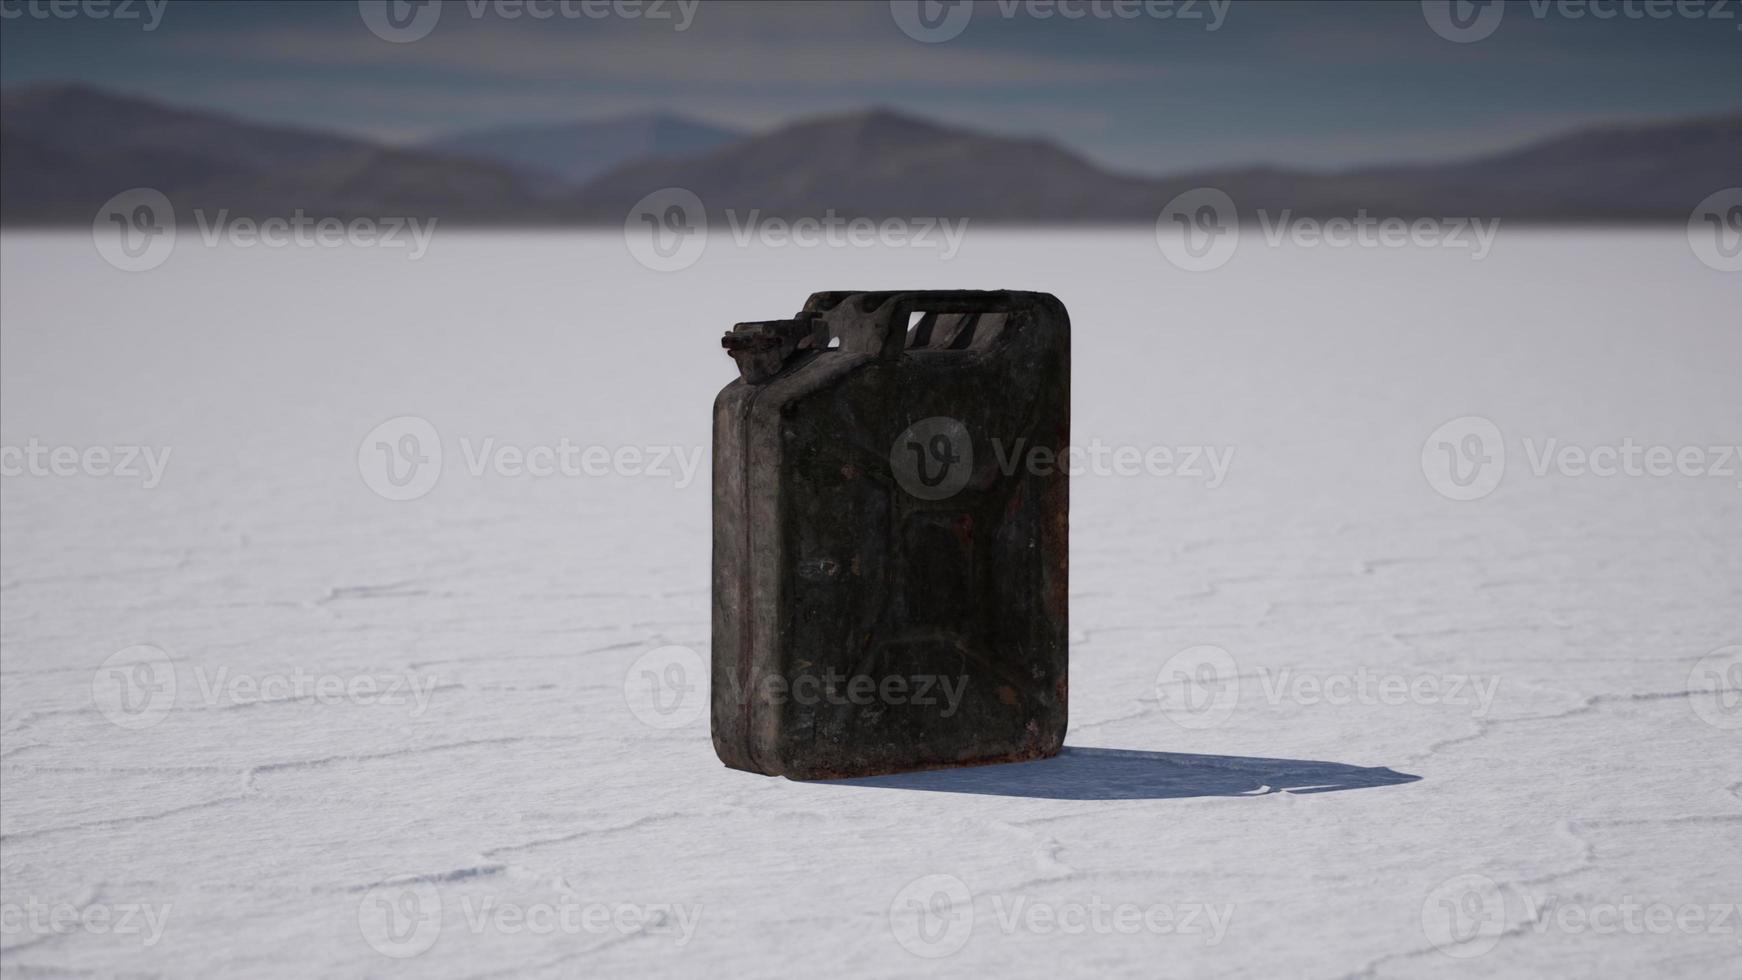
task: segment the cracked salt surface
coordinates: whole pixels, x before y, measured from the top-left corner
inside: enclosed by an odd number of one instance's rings
[[[420,263],[382,252],[183,249],[150,275],[111,271],[81,235],[6,234],[0,257],[0,424],[5,444],[174,447],[161,483],[7,475],[0,505],[0,970],[9,975],[315,976],[834,975],[1434,976],[1733,976],[1742,957],[1742,761],[1736,688],[1690,692],[1690,674],[1742,637],[1742,496],[1731,479],[1534,475],[1521,440],[1716,446],[1742,436],[1733,283],[1693,260],[1680,233],[1506,233],[1484,263],[1454,253],[1248,248],[1216,273],[1174,274],[1142,232],[983,233],[947,265],[921,254],[716,248],[679,277],[642,272],[614,235],[439,236]],[[647,650],[708,644],[708,487],[655,476],[517,478],[469,472],[458,444],[705,446],[712,395],[733,373],[714,340],[732,321],[789,314],[813,288],[1002,287],[1054,290],[1075,319],[1074,442],[1234,448],[1226,481],[1085,475],[1073,481],[1071,751],[1045,763],[812,785],[724,770],[698,714],[637,715],[624,683]],[[448,450],[441,479],[425,498],[395,503],[373,494],[358,472],[358,441],[380,422],[409,414],[431,422]],[[1505,432],[1509,462],[1498,491],[1478,501],[1447,500],[1423,477],[1422,442],[1447,420],[1475,414]],[[1166,671],[1183,650],[1225,650],[1234,680],[1196,690]],[[140,713],[113,724],[115,691],[141,693]],[[166,658],[106,660],[145,644]]]

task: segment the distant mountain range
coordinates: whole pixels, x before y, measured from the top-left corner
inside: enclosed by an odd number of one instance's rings
[[[70,85],[0,92],[0,222],[10,226],[85,225],[112,194],[141,185],[165,192],[185,222],[195,209],[259,218],[284,215],[436,217],[451,223],[502,225],[619,225],[642,196],[663,187],[685,187],[700,196],[711,215],[759,210],[764,217],[964,217],[994,223],[1152,223],[1166,203],[1183,191],[1208,185],[1227,192],[1248,220],[1258,210],[1302,216],[1463,217],[1542,222],[1682,222],[1697,203],[1717,189],[1742,184],[1742,113],[1716,118],[1591,129],[1555,137],[1504,153],[1444,164],[1368,167],[1327,173],[1271,167],[1210,170],[1159,178],[1114,173],[1049,140],[984,134],[879,109],[817,118],[750,135],[668,115],[562,125],[511,127],[443,138],[418,147],[389,147],[346,136],[256,123]]]
[[[446,136],[424,143],[422,149],[509,165],[535,181],[553,179],[575,186],[628,160],[701,154],[742,137],[740,132],[669,114],[641,114],[600,121],[500,127]]]
[[[123,97],[80,85],[0,92],[0,219],[9,225],[87,223],[113,194],[141,185],[163,191],[186,222],[194,208],[227,209],[235,216],[288,215],[298,207],[310,215],[343,217],[439,215],[453,221],[493,221],[505,216],[537,216],[541,204],[526,181],[503,165],[387,147],[331,134],[265,125]]]

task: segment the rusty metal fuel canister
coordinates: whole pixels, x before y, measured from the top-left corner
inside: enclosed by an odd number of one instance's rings
[[[797,779],[831,778],[1043,758],[1058,753],[1065,734],[1067,707],[1069,320],[1063,305],[1049,294],[1007,291],[818,292],[793,319],[737,324],[722,341],[742,372],[714,402],[712,736],[719,758],[733,768]]]

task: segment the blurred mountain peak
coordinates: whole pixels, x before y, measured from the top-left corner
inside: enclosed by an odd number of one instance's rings
[[[803,118],[779,127],[760,136],[784,135],[788,137],[853,142],[868,146],[951,139],[980,138],[987,134],[883,106],[872,107]]]
[[[509,124],[444,135],[426,142],[423,149],[481,159],[508,166],[533,180],[551,179],[575,185],[628,160],[682,156],[704,152],[742,137],[737,131],[668,111],[630,113],[597,119]]]

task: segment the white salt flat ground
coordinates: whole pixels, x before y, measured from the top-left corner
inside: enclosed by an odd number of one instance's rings
[[[1544,442],[1711,447],[1742,442],[1737,278],[1696,262],[1681,233],[1504,231],[1484,262],[1457,251],[1270,248],[1250,240],[1224,269],[1191,275],[1166,265],[1147,232],[970,232],[960,253],[737,247],[723,237],[689,270],[660,276],[635,264],[618,235],[438,235],[421,261],[388,251],[205,248],[190,234],[158,270],[127,275],[102,263],[86,235],[8,235],[0,240],[0,423],[5,445],[170,447],[162,479],[6,475],[0,582],[1,969],[7,976],[979,976],[1733,976],[1742,957],[1742,671],[1722,672],[1742,636],[1742,477],[1535,475],[1529,453]],[[1234,448],[1225,483],[1178,476],[1082,476],[1073,481],[1071,728],[1073,753],[1049,763],[849,785],[802,784],[726,770],[714,758],[694,690],[672,715],[647,710],[637,658],[673,644],[707,655],[709,491],[700,475],[471,476],[464,446],[706,447],[711,397],[734,373],[716,338],[732,321],[790,315],[813,288],[1006,287],[1056,291],[1074,315],[1074,442]],[[384,500],[359,474],[358,446],[374,426],[402,415],[426,419],[442,440],[441,480],[420,500]],[[1491,419],[1508,454],[1500,487],[1480,500],[1448,500],[1423,475],[1422,445],[1444,421]],[[164,677],[110,672],[104,660],[143,643],[167,652],[172,699],[116,705]],[[1203,645],[1226,650],[1238,678],[1213,688],[1167,683],[1176,654]],[[426,699],[338,695],[283,685],[412,682]],[[1178,698],[1209,693],[1216,711],[1193,713]]]

